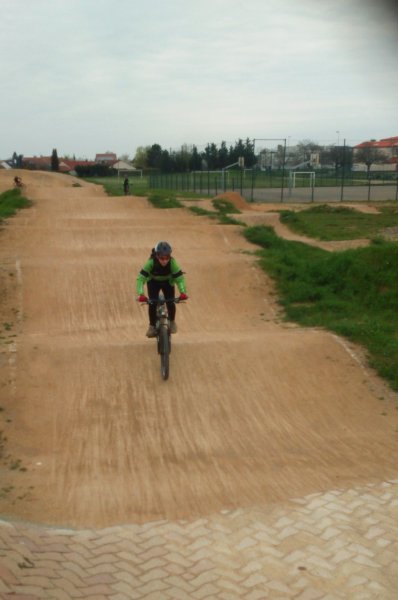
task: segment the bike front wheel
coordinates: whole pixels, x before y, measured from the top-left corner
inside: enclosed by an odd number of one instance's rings
[[[159,333],[159,345],[161,365],[161,375],[164,380],[167,380],[169,376],[169,362],[170,346],[169,333],[167,327],[161,327]]]

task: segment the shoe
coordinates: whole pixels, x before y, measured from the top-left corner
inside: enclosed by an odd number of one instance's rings
[[[149,325],[147,332],[146,331],[146,335],[149,339],[150,338],[156,337],[157,333],[156,331],[156,327],[152,325]]]
[[[170,324],[170,332],[173,334],[177,333],[177,325],[175,321],[171,321]]]

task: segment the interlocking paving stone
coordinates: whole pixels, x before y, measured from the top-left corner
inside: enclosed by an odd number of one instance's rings
[[[60,600],[76,598],[99,600],[169,599],[176,600],[258,600],[262,599],[333,600],[344,598],[351,600],[397,600],[398,593],[398,480],[344,490],[333,490],[291,500],[282,505],[224,510],[207,518],[174,522],[163,521],[112,527],[100,530],[73,530],[45,527],[27,523],[0,521],[0,599],[5,600]]]

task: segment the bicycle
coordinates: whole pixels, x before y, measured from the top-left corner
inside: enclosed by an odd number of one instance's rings
[[[161,375],[164,380],[167,380],[169,376],[169,358],[171,351],[171,340],[170,321],[167,309],[167,304],[175,303],[176,304],[181,302],[179,298],[170,299],[166,299],[161,291],[158,298],[156,298],[147,300],[147,304],[156,304],[156,328],[157,350],[160,357]]]

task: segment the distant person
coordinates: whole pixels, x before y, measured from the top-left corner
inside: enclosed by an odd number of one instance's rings
[[[140,302],[145,303],[149,300],[144,294],[144,284],[147,284],[148,295],[150,299],[157,299],[161,290],[166,300],[171,300],[175,298],[175,284],[177,284],[180,293],[179,300],[187,300],[186,286],[183,272],[175,259],[171,257],[172,249],[169,243],[165,241],[159,241],[153,250],[149,259],[148,259],[139,273],[136,283],[137,299]],[[156,304],[148,304],[149,323],[149,327],[146,334],[149,338],[156,337]],[[172,302],[167,304],[171,333],[177,333],[177,326],[175,321],[176,311],[176,304]]]
[[[124,194],[127,195],[129,194],[129,180],[126,176],[123,183]]]
[[[20,188],[21,188],[23,184],[22,185],[22,180],[19,176],[15,176],[14,179],[14,186]]]

